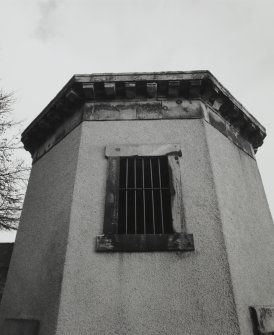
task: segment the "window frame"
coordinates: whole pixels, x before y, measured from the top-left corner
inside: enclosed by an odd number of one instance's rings
[[[105,208],[103,235],[97,236],[96,243],[96,251],[190,251],[194,250],[193,235],[185,233],[186,226],[184,220],[182,201],[182,190],[180,166],[180,158],[182,155],[179,144],[154,144],[150,145],[110,145],[105,148],[105,156],[108,160],[108,172],[106,185]],[[118,223],[119,191],[120,157],[133,157],[138,156],[144,157],[149,156],[167,156],[168,160],[169,172],[170,189],[172,222],[174,233],[168,234],[118,234]]]

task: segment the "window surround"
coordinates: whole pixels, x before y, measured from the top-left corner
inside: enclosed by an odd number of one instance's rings
[[[179,162],[182,155],[179,144],[153,144],[151,145],[111,145],[106,147],[105,151],[105,155],[108,160],[108,174],[106,188],[105,211],[103,235],[97,236],[96,241],[96,251],[127,251],[131,252],[136,251],[194,251],[193,234],[186,234],[182,203],[182,193],[180,164]],[[168,160],[170,180],[171,206],[172,217],[174,233],[168,234],[118,234],[119,185],[120,157],[133,157],[135,156],[167,156]]]

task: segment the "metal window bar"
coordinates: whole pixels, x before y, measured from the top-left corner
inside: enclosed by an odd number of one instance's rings
[[[156,231],[155,226],[155,216],[154,199],[153,182],[153,178],[152,163],[151,158],[149,159],[150,165],[150,172],[151,180],[151,184],[152,190],[151,188],[152,204],[152,215],[153,229],[153,233],[154,235]]]
[[[142,158],[142,174],[143,190],[143,217],[144,221],[143,219],[144,230],[144,234],[146,234],[146,216],[145,212],[146,214],[145,198],[145,186],[144,173],[145,175],[144,170],[144,158]]]
[[[162,157],[149,157],[133,158],[123,158],[123,167],[120,173],[120,180],[125,180],[119,190],[124,193],[125,197],[119,208],[122,208],[121,213],[118,214],[118,227],[120,214],[125,218],[120,220],[124,222],[124,228],[120,226],[120,233],[130,234],[147,233],[160,233],[164,234],[168,232],[168,222],[165,223],[165,211],[170,212],[171,208],[170,207],[163,198],[163,191],[169,193],[169,187],[162,187],[163,183],[168,186],[168,178],[166,175],[166,170],[162,175],[162,170],[161,165],[164,161]],[[138,173],[139,177],[137,183],[137,160],[139,160],[139,168]],[[137,192],[139,192],[138,200],[137,199]],[[149,196],[146,200],[146,191],[148,196]],[[129,171],[129,161],[131,166]],[[163,167],[165,171],[166,167]]]
[[[136,189],[136,185],[137,187],[136,182],[136,159],[134,159],[134,215],[135,213],[134,218],[134,230],[136,235],[137,233],[137,208],[136,208],[137,206],[136,195],[137,197],[136,192],[137,192]]]
[[[161,173],[160,160],[159,158],[157,159],[158,163],[159,179],[160,196],[160,202],[161,216],[161,220],[162,234],[166,233],[165,232],[164,228],[163,211],[163,205],[162,196],[161,179]]]
[[[158,191],[163,190],[169,190],[169,188],[167,187],[152,187],[154,188],[148,187],[129,187],[125,188],[121,187],[120,190],[129,190],[127,191],[133,190],[131,191],[138,190],[160,190]]]
[[[128,208],[128,189],[127,191],[128,183],[128,160],[126,157],[126,185],[125,183],[126,187],[126,197],[125,214],[125,232],[127,235],[128,229],[127,224]]]

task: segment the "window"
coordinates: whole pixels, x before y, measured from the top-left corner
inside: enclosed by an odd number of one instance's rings
[[[106,156],[109,162],[105,205],[104,234],[97,237],[96,251],[187,251],[194,250],[192,234],[185,234],[185,225],[182,211],[181,178],[179,159],[181,153],[179,145],[175,144],[165,145],[142,145],[120,146],[110,146],[106,148]]]
[[[124,157],[120,159],[119,194],[118,223],[118,234],[162,234],[173,233],[171,210],[169,174],[167,156],[157,156],[155,157]]]

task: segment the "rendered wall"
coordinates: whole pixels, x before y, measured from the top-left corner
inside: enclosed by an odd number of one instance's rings
[[[239,331],[225,247],[222,232],[222,227],[205,135],[203,120],[186,120],[109,121],[83,122],[76,181],[74,188],[70,227],[56,334],[61,335],[117,334],[122,335],[152,334],[217,335],[237,335]],[[196,252],[182,253],[168,252],[137,253],[95,253],[95,238],[102,233],[103,225],[105,193],[107,170],[107,161],[104,155],[105,146],[111,144],[139,144],[180,143],[182,152],[180,160],[182,177],[183,195],[187,231],[194,234]]]
[[[132,334],[236,335],[241,333],[237,322],[239,317],[242,335],[252,334],[248,306],[256,304],[272,304],[273,290],[271,286],[273,275],[273,227],[255,160],[243,152],[214,128],[201,119],[169,120],[111,121],[85,121],[70,133],[34,164],[24,206],[23,214],[0,311],[1,318],[34,319],[42,321],[39,335]],[[104,153],[105,146],[111,144],[139,144],[180,143],[182,152],[180,160],[183,201],[187,231],[194,234],[195,252],[181,253],[170,252],[134,253],[95,253],[95,238],[102,233],[103,225],[107,162]]]
[[[210,125],[206,124],[206,131],[208,144],[220,209],[225,240],[231,272],[233,286],[242,335],[248,335],[253,333],[249,310],[249,306],[258,305],[274,305],[274,227],[256,161],[235,146]]]
[[[8,271],[11,257],[14,245],[14,243],[0,243],[0,304],[1,302],[3,293],[6,281]]]
[[[0,334],[4,333],[2,328],[4,319],[30,319],[39,320],[41,324],[39,335],[55,335],[56,320],[58,315],[59,301],[63,271],[70,217],[70,211],[77,163],[80,131],[78,127],[49,152],[33,165],[26,196],[19,230],[17,236],[1,306]]]

